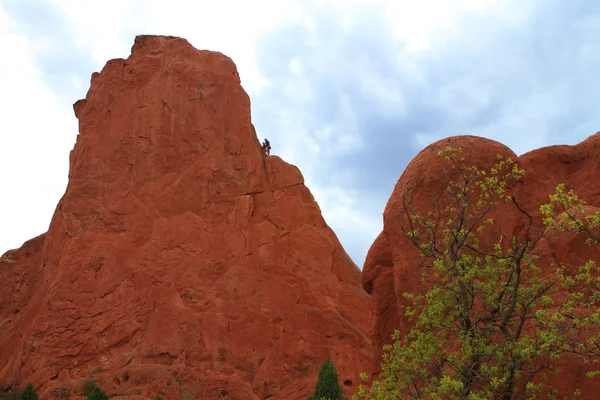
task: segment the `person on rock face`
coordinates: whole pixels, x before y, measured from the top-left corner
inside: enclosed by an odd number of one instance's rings
[[[265,152],[267,156],[270,155],[271,145],[270,147],[270,142],[265,138],[262,144],[262,150],[265,151]]]

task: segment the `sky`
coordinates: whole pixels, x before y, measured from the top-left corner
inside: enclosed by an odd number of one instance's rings
[[[219,51],[233,58],[252,103],[252,118],[260,139],[268,136],[275,154],[300,168],[327,221],[357,265],[361,268],[368,249],[382,228],[382,213],[396,182],[412,158],[425,146],[444,137],[467,134],[499,140],[519,154],[547,145],[576,144],[600,129],[600,4],[597,0],[199,0],[105,0],[101,3],[78,0],[0,0],[0,187],[0,254],[46,231],[67,184],[69,155],[77,135],[77,123],[71,104],[86,96],[92,72],[99,71],[109,59],[128,57],[136,34],[160,34],[184,37],[197,48]]]

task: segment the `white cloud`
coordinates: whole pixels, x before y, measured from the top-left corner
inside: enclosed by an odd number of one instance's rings
[[[35,66],[31,53],[39,48],[39,43],[35,43],[19,33],[17,25],[0,7],[0,52],[3,56],[0,65],[0,109],[2,113],[0,120],[0,148],[2,152],[0,163],[2,194],[0,198],[0,254],[11,248],[19,247],[23,242],[46,231],[57,203],[63,193],[67,182],[69,153],[77,133],[77,124],[71,109],[59,103],[56,97],[42,81],[41,72]]]
[[[187,0],[174,0],[167,2],[160,0],[105,0],[101,7],[90,7],[88,3],[77,0],[45,0],[52,3],[66,18],[72,31],[76,34],[78,44],[83,50],[91,52],[99,70],[109,58],[127,57],[135,35],[142,34],[160,34],[184,37],[198,48],[222,52],[232,58],[236,62],[245,88],[251,93],[257,92],[269,81],[258,72],[254,51],[254,46],[258,36],[283,25],[301,23],[304,17],[303,12],[298,2],[287,0],[258,0],[254,1],[224,0],[220,1],[202,0],[191,2]]]
[[[375,220],[364,213],[360,211],[360,207],[357,200],[361,197],[357,194],[339,187],[326,187],[317,185],[309,181],[307,183],[310,187],[312,192],[322,211],[324,218],[328,224],[333,227],[336,234],[340,239],[346,250],[353,257],[355,262],[361,268],[368,249],[374,240],[381,231],[382,225],[381,220]]]
[[[456,22],[458,16],[464,7],[464,2],[451,2],[444,0],[422,0],[418,1],[406,0],[390,0],[386,2],[386,14],[393,33],[395,37],[407,43],[409,50],[422,51],[428,49],[431,41],[434,37],[435,33],[444,30],[446,35],[452,34],[457,29]],[[472,11],[473,8],[466,8]]]
[[[185,37],[197,48],[220,51],[234,59],[253,104],[253,115],[259,136],[271,138],[274,153],[300,167],[326,218],[346,246],[368,246],[378,232],[383,208],[366,212],[364,208],[387,201],[354,190],[355,178],[344,172],[365,161],[367,173],[398,177],[395,169],[425,145],[446,135],[481,134],[502,141],[519,153],[556,140],[552,128],[577,112],[581,114],[569,128],[574,142],[596,131],[596,72],[588,66],[600,64],[598,47],[593,40],[598,34],[598,17],[578,18],[571,28],[577,38],[590,38],[587,46],[582,45],[573,54],[557,55],[544,63],[537,60],[527,39],[554,41],[537,35],[532,23],[541,11],[556,8],[558,2],[507,0],[288,0],[195,0],[105,0],[99,8],[78,0],[32,0],[52,7],[61,18],[61,25],[38,36],[25,36],[25,23],[0,10],[0,86],[3,117],[0,121],[0,148],[9,150],[0,160],[2,183],[7,194],[0,201],[0,252],[44,231],[67,180],[68,152],[74,143],[77,123],[70,104],[85,96],[92,69],[100,70],[109,58],[128,57],[135,34],[164,34]],[[64,52],[67,44],[70,59],[83,60],[86,69],[65,64],[59,84],[48,81],[48,71],[40,59]],[[378,160],[359,159],[348,161],[353,154],[373,154],[373,145],[380,154],[394,155],[387,165]],[[390,132],[365,131],[365,126],[382,127]],[[258,54],[261,42],[277,45]],[[279,70],[260,69],[266,65],[276,65]],[[555,39],[565,39],[562,29]],[[11,1],[11,8],[24,3]],[[559,49],[573,46],[557,43]],[[555,74],[542,75],[546,68]]]

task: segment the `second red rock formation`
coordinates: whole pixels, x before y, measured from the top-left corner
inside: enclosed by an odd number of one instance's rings
[[[538,149],[518,157],[507,147],[497,142],[479,137],[468,136],[452,137],[434,143],[422,150],[410,163],[398,182],[384,212],[384,228],[369,251],[363,271],[363,287],[372,294],[375,318],[373,341],[377,361],[381,360],[381,346],[391,342],[391,334],[396,329],[403,333],[408,331],[409,325],[400,312],[399,305],[406,303],[403,292],[422,292],[421,273],[417,268],[420,262],[420,254],[403,233],[398,218],[404,214],[402,196],[407,195],[408,200],[419,214],[434,210],[433,199],[446,189],[448,183],[442,171],[442,160],[437,153],[449,146],[462,149],[467,164],[483,167],[494,165],[497,154],[517,160],[520,167],[525,170],[525,176],[521,183],[517,184],[513,191],[521,206],[533,215],[537,222],[537,228],[542,229],[539,206],[548,202],[548,196],[553,193],[558,183],[565,183],[568,189],[572,189],[589,204],[588,211],[593,212],[600,210],[600,132],[575,146],[554,146]],[[551,264],[567,263],[573,266],[579,266],[591,259],[600,265],[600,252],[597,247],[586,246],[583,235],[566,234],[558,238],[550,237],[546,246],[547,252],[539,263],[547,275],[555,274]],[[566,360],[559,379],[551,380],[553,386],[571,393],[577,388],[582,389],[586,399],[593,399],[600,388],[600,384],[585,377],[585,369],[577,362]],[[496,214],[496,230],[501,230],[507,237],[511,237],[520,217],[515,210],[508,208]]]

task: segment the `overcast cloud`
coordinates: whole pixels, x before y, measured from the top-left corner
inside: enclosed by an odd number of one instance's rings
[[[112,58],[128,56],[135,34],[164,34],[185,37],[197,48],[221,51],[234,59],[252,102],[253,120],[260,138],[269,137],[275,154],[300,167],[327,220],[359,267],[382,225],[382,212],[393,187],[409,161],[426,145],[438,139],[457,134],[481,135],[503,142],[519,154],[549,144],[575,144],[600,129],[600,3],[594,0],[503,0],[353,1],[297,0],[198,2],[150,0],[105,0],[99,9],[79,0],[0,0],[0,149],[0,179],[4,193],[0,200],[0,254],[45,231],[67,183],[68,156],[78,132],[71,104],[86,95],[91,74]]]

